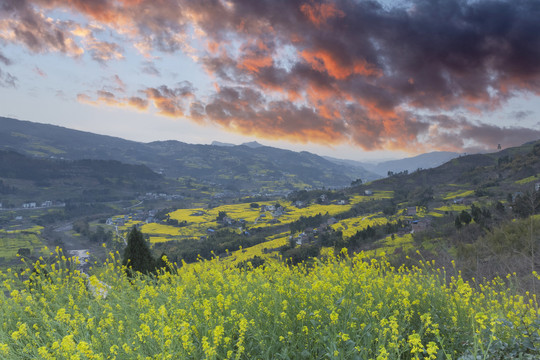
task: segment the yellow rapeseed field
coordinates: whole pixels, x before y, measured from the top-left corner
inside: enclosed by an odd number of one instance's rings
[[[516,358],[531,359],[540,357],[538,306],[535,296],[515,294],[502,279],[477,285],[466,282],[450,268],[452,276],[425,263],[413,268],[392,268],[384,259],[370,260],[362,254],[349,257],[345,252],[298,266],[291,266],[270,259],[261,267],[240,269],[232,264],[216,259],[183,266],[155,277],[127,277],[117,254],[112,254],[106,263],[89,275],[82,274],[57,249],[55,262],[46,265],[43,259],[23,272],[9,270],[0,274],[0,358],[7,359],[339,359],[505,359],[514,354]]]
[[[187,225],[182,227],[177,227],[169,225],[155,223],[143,224],[141,228],[142,232],[149,235],[151,243],[192,238],[199,238],[207,235],[207,229],[217,229],[220,225],[216,220],[220,212],[225,212],[227,216],[236,221],[243,220],[248,228],[264,228],[274,226],[270,221],[274,219],[278,219],[280,225],[292,223],[302,217],[308,217],[320,214],[334,216],[340,213],[350,210],[353,205],[361,202],[376,199],[392,198],[393,191],[374,191],[373,195],[368,196],[356,195],[350,198],[349,204],[344,205],[330,204],[312,204],[303,208],[298,208],[288,201],[277,202],[286,209],[283,215],[276,215],[269,211],[263,212],[259,211],[261,206],[275,205],[277,201],[269,202],[257,202],[259,208],[252,208],[249,203],[232,204],[224,205],[210,209],[203,208],[179,209],[169,213],[169,217],[180,222],[186,221]],[[373,214],[366,217],[359,227],[345,225],[348,229],[343,233],[350,236],[368,225],[382,224],[386,220],[382,217],[378,219],[371,219],[378,214]],[[135,225],[143,223],[128,218],[124,226],[119,226],[120,230],[125,232]],[[358,222],[356,218],[350,221]]]

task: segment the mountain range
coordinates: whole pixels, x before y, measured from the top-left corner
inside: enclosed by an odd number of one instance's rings
[[[210,145],[195,145],[172,140],[144,143],[69,129],[62,127],[7,118],[0,118],[0,150],[11,150],[31,157],[56,158],[71,160],[89,159],[114,160],[129,164],[142,164],[159,173],[171,178],[190,178],[228,188],[255,191],[266,190],[274,186],[292,190],[307,187],[340,187],[349,185],[352,181],[358,178],[373,180],[380,177],[364,169],[336,164],[317,155],[306,152],[297,152],[264,146],[256,143],[234,146]]]
[[[159,173],[171,178],[190,178],[232,189],[263,190],[279,183],[280,187],[292,190],[305,187],[344,187],[359,178],[364,182],[378,179],[387,176],[389,171],[396,173],[406,170],[413,171],[419,168],[428,168],[437,166],[460,155],[452,152],[436,152],[399,160],[386,161],[378,164],[324,157],[307,152],[296,152],[262,145],[256,142],[252,142],[236,145],[215,141],[210,145],[189,144],[174,140],[145,143],[70,129],[58,126],[0,117],[0,150],[11,150],[31,157],[58,158],[72,160],[89,159],[114,160],[129,164],[142,164]]]

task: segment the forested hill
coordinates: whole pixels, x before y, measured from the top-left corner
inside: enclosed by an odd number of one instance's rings
[[[254,148],[246,145],[235,146],[195,145],[172,140],[147,143],[143,143],[68,129],[62,127],[0,117],[0,149],[11,150],[30,156],[63,158],[72,160],[85,159],[117,160],[126,163],[146,165],[155,171],[163,172],[167,177],[192,177],[199,181],[207,181],[229,188],[247,190],[258,190],[277,185],[284,189],[297,189],[304,186],[327,187],[348,185],[359,177],[365,180],[372,180],[380,177],[362,168],[333,163],[317,155],[306,152],[296,152],[264,146]]]
[[[40,203],[49,200],[56,202],[72,203],[77,202],[85,203],[108,202],[122,200],[132,200],[141,194],[148,192],[160,192],[169,186],[165,178],[143,165],[125,164],[115,160],[65,160],[45,158],[33,158],[11,151],[0,150],[0,200],[4,208],[15,208],[28,201]]]
[[[115,160],[92,160],[86,159],[73,161],[69,160],[49,159],[31,158],[13,151],[0,151],[0,171],[1,177],[6,178],[19,179],[37,181],[65,178],[72,178],[79,177],[94,178],[101,181],[108,179],[116,178],[124,180],[134,180],[138,181],[151,180],[160,180],[162,177],[144,165],[137,165],[125,164]]]
[[[375,188],[388,189],[393,188],[406,189],[434,187],[462,186],[466,185],[478,189],[501,191],[500,187],[507,188],[512,188],[511,184],[528,177],[534,176],[540,173],[540,140],[528,143],[521,146],[506,149],[495,153],[467,155],[453,159],[442,165],[432,169],[421,170],[410,173],[406,172],[397,173],[390,177],[373,182],[370,186]]]

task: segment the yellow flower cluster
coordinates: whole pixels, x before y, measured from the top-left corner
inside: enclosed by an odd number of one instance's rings
[[[276,358],[383,359],[423,359],[456,358],[468,352],[486,357],[493,341],[508,344],[527,333],[529,348],[538,349],[539,330],[536,297],[515,294],[500,280],[474,287],[459,276],[448,279],[443,270],[434,270],[428,267],[394,269],[384,260],[366,259],[363,254],[348,257],[346,253],[294,267],[270,259],[263,267],[242,269],[218,259],[182,266],[177,270],[154,277],[127,278],[116,253],[89,277],[77,271],[74,263],[62,260],[62,253],[57,251],[58,260],[53,265],[35,264],[36,271],[0,273],[0,359],[272,359]],[[91,288],[100,286],[108,292],[102,297]]]

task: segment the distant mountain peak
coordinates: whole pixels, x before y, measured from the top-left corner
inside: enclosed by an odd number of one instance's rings
[[[252,148],[259,148],[265,146],[255,141],[251,141],[253,142],[247,142],[240,145],[246,146]]]
[[[239,145],[231,144],[233,143],[228,143],[217,141],[213,141],[211,144],[211,145],[216,146],[228,147],[239,146],[247,146],[247,147],[255,149],[256,148],[264,147],[265,146],[261,144],[256,141],[248,142],[243,143]]]

